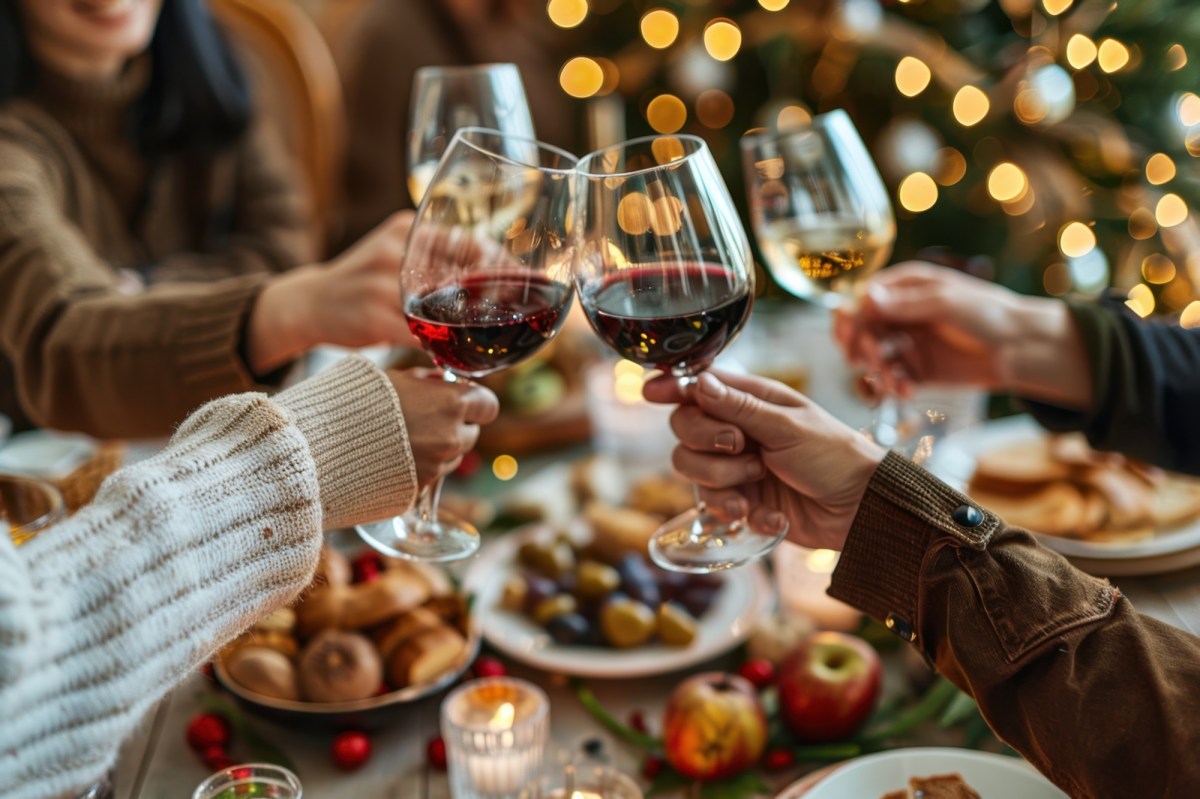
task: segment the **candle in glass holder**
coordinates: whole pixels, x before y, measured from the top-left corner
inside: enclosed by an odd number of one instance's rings
[[[533,781],[521,791],[519,799],[643,799],[643,793],[634,780],[604,765],[578,766],[573,763],[566,763],[561,770],[552,770],[550,774]]]
[[[451,793],[457,799],[514,797],[539,771],[548,734],[549,720],[549,699],[542,690],[527,681],[506,677],[496,677],[467,682],[446,697],[441,708],[441,731],[446,744]]]
[[[277,799],[302,799],[303,794],[300,782],[294,773],[283,767],[265,763],[249,763],[230,767],[214,773],[195,789],[192,799],[233,799],[237,797],[250,796]]]
[[[773,553],[775,576],[781,609],[785,612],[802,614],[809,617],[819,629],[851,631],[857,628],[861,620],[862,612],[826,594],[839,557],[836,551],[824,549],[811,550],[783,541]]]

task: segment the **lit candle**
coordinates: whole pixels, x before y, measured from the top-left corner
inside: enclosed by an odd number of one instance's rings
[[[667,465],[667,455],[676,443],[668,423],[673,407],[644,401],[641,387],[650,374],[639,364],[624,359],[615,364],[605,360],[590,367],[586,374],[588,411],[595,446],[598,452],[613,457],[624,466],[633,467],[641,466],[658,468]]]
[[[777,547],[774,554],[774,566],[781,608],[785,612],[807,615],[821,629],[849,631],[856,629],[861,620],[861,612],[850,606],[829,596],[826,592],[839,557],[836,551],[824,549],[809,550],[784,541]]]
[[[574,763],[567,763],[561,772],[544,777],[529,784],[521,793],[519,799],[643,799],[642,791],[634,780],[604,765],[583,766],[578,768]]]
[[[513,797],[540,769],[548,731],[549,701],[545,693],[530,683],[512,678],[498,677],[472,681],[461,686],[444,699],[441,710],[441,730],[446,743],[451,792],[456,798],[487,797],[494,799]]]

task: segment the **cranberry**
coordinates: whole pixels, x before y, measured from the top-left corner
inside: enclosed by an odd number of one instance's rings
[[[222,750],[227,749],[231,735],[231,729],[228,721],[222,716],[212,713],[201,713],[192,718],[187,727],[186,736],[188,744],[196,751],[203,752],[212,747],[216,747]]]
[[[443,738],[439,737],[433,737],[428,741],[426,750],[427,760],[430,766],[439,771],[445,771],[447,768],[447,759],[446,746]]]
[[[760,691],[771,685],[775,678],[775,667],[771,662],[764,659],[752,659],[743,663],[738,670],[738,674],[752,684],[756,689]]]
[[[331,747],[331,755],[335,766],[344,771],[350,771],[358,769],[370,759],[371,753],[371,741],[364,733],[356,731],[350,731],[339,734],[334,740]]]

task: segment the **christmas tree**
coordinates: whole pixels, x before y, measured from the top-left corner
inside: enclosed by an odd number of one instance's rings
[[[603,0],[550,0],[546,12],[555,26],[576,29],[571,39],[583,52],[568,54],[559,78],[564,91],[593,105],[592,112],[623,104],[627,135],[684,131],[706,137],[735,195],[743,193],[737,139],[750,128],[802,125],[814,114],[842,107],[852,116],[891,190],[898,223],[894,260],[921,256],[953,264],[1026,292],[1095,293],[1113,285],[1129,293],[1129,306],[1140,314],[1178,314],[1185,326],[1200,325],[1200,229],[1191,210],[1200,206],[1200,95],[1200,5],[1186,0]]]

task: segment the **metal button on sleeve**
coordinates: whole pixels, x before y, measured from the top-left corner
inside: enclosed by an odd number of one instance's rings
[[[984,513],[979,509],[969,505],[962,505],[952,510],[951,517],[954,522],[963,527],[972,528],[979,526],[984,520]]]
[[[886,627],[904,640],[911,642],[915,641],[916,635],[909,621],[891,612],[885,620]]]

